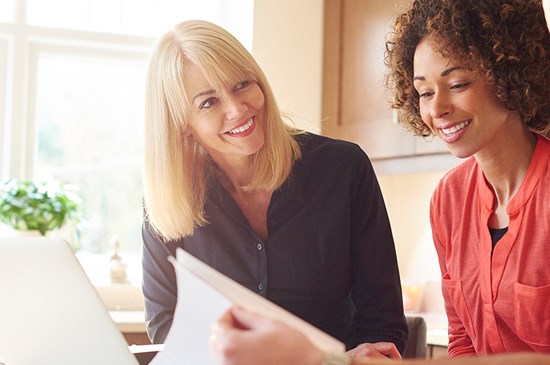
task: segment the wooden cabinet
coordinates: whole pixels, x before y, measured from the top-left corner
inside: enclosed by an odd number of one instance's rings
[[[146,333],[122,332],[124,333],[122,333],[128,345],[147,345],[151,344],[151,343]]]
[[[429,143],[418,137],[413,137],[398,124],[395,116],[386,101],[384,56],[386,35],[390,28],[393,17],[407,4],[407,0],[325,0],[325,17],[323,83],[323,116],[324,120],[322,130],[324,135],[356,142],[365,150],[372,160],[396,158],[430,154],[448,154],[446,146],[438,139]]]

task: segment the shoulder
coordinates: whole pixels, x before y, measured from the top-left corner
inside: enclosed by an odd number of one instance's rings
[[[300,146],[302,154],[302,159],[306,160],[313,159],[322,159],[326,161],[343,162],[349,163],[355,160],[368,160],[367,156],[363,150],[357,144],[347,141],[335,139],[328,137],[306,132],[297,136],[296,139]]]
[[[292,173],[293,178],[318,186],[322,182],[327,186],[344,188],[344,186],[348,186],[353,187],[366,181],[374,181],[376,178],[372,165],[366,154],[357,144],[350,142],[309,133],[306,133],[296,137],[300,146],[302,154],[301,158],[295,162]]]
[[[549,154],[550,152],[550,139],[549,139],[546,137],[539,134],[538,136],[537,134],[537,148],[540,148],[543,152],[544,150],[544,154]]]
[[[448,204],[451,200],[460,199],[462,200],[467,195],[469,191],[477,185],[478,175],[482,173],[476,161],[472,156],[459,165],[455,167],[445,174],[438,183],[432,196],[432,204]]]

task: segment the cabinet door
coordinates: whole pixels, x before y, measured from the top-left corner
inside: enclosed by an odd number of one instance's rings
[[[407,0],[325,0],[325,34],[323,94],[323,134],[333,137],[354,141],[360,145],[372,159],[383,159],[410,156],[417,154],[428,154],[436,152],[446,152],[445,146],[436,142],[428,143],[411,135],[400,126],[387,102],[385,86],[385,73],[384,56],[386,35],[390,29],[393,17],[407,4]]]

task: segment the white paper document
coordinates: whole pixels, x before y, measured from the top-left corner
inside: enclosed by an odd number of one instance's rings
[[[237,283],[181,249],[177,249],[176,259],[170,258],[176,270],[178,293],[177,304],[172,326],[166,339],[164,349],[155,356],[150,365],[215,365],[216,363],[210,351],[209,342],[212,324],[229,308],[233,305],[237,305],[264,316],[281,321],[303,333],[318,347],[323,351],[340,352],[345,351],[345,345],[339,341],[275,304]]]

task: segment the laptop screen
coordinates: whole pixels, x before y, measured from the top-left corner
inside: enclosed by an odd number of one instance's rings
[[[26,365],[45,364],[68,365],[96,365],[101,364],[138,365],[137,361],[129,350],[126,342],[109,315],[98,295],[68,244],[61,239],[42,237],[0,238],[0,359],[7,365]]]

